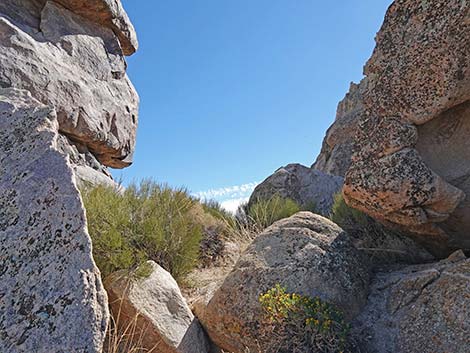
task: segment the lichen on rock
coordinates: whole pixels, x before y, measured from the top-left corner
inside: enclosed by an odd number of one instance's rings
[[[108,320],[107,297],[101,282],[100,274],[92,258],[91,242],[86,229],[85,213],[72,169],[66,156],[57,150],[58,126],[55,110],[36,101],[28,91],[9,88],[0,90],[0,252],[1,256],[0,273],[0,351],[12,353],[33,351],[38,353],[67,352],[97,353],[101,351]]]
[[[468,319],[470,312],[470,259],[466,258],[462,251],[458,251],[445,260],[436,263],[410,266],[404,268],[383,270],[375,275],[372,280],[367,304],[359,316],[354,320],[352,333],[364,353],[386,353],[390,352],[409,353],[443,353],[447,352],[460,353],[467,353],[469,347],[468,334],[470,327]]]
[[[87,233],[85,213],[77,186],[79,182],[114,184],[107,167],[123,168],[131,164],[137,126],[138,96],[125,73],[127,67],[124,56],[132,54],[138,47],[135,32],[119,0],[76,0],[72,1],[32,0],[1,0],[0,5],[0,346],[0,352],[75,353],[101,353],[108,320],[107,297],[101,282],[100,274],[92,258],[91,241]]]
[[[444,115],[450,120],[455,108],[470,100],[470,70],[468,66],[470,53],[470,3],[454,0],[444,2],[437,0],[421,2],[409,0],[397,0],[390,6],[383,25],[376,39],[377,44],[372,57],[365,67],[366,80],[362,96],[364,110],[359,120],[351,166],[346,175],[343,193],[348,204],[380,220],[398,225],[415,234],[417,239],[424,244],[438,256],[444,257],[455,249],[468,248],[470,242],[462,234],[463,228],[456,232],[452,224],[452,215],[459,208],[460,218],[470,210],[463,202],[470,190],[465,184],[443,173],[436,158],[420,153],[419,142],[425,129],[419,128]],[[446,132],[449,141],[455,133],[447,125]],[[461,153],[468,154],[464,143],[460,145]]]

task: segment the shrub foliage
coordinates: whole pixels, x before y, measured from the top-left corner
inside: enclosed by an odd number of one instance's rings
[[[331,305],[316,297],[312,298],[293,293],[289,294],[283,286],[277,285],[260,296],[259,300],[265,317],[265,335],[269,337],[265,352],[294,353],[336,353],[345,352],[349,330],[349,326],[345,321],[341,312]]]
[[[214,200],[206,200],[201,202],[204,211],[209,214],[217,220],[231,227],[235,227],[235,220],[233,215],[222,207],[220,203]]]
[[[302,210],[302,208],[294,201],[288,198],[283,198],[277,194],[266,200],[263,199],[259,200],[253,204],[245,206],[245,211],[247,219],[255,224],[261,229],[268,227],[277,221],[289,217]]]
[[[158,263],[172,274],[177,279],[189,272],[197,263],[202,232],[202,226],[195,221],[191,211],[197,202],[183,189],[175,189],[146,180],[137,185],[131,185],[127,189],[119,191],[113,188],[102,186],[82,191],[82,197],[87,211],[88,229],[93,242],[93,252],[95,260],[104,278],[115,271],[122,269],[132,271],[138,269],[146,260],[152,260]]]

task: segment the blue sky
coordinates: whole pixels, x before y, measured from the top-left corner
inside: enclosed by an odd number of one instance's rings
[[[335,0],[327,1],[301,0],[122,0],[137,30],[140,42],[140,51],[128,59],[129,74],[141,97],[141,105],[137,144],[133,167],[112,173],[126,182],[147,177],[176,186],[185,186],[200,196],[209,197],[232,204],[248,196],[255,183],[263,180],[279,167],[294,162],[311,165],[319,152],[325,132],[334,119],[337,104],[347,91],[350,82],[361,80],[363,66],[373,50],[375,35],[392,0]]]

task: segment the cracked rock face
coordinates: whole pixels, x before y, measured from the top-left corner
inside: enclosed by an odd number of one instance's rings
[[[245,353],[247,347],[254,352],[259,352],[258,342],[262,347],[269,342],[259,341],[270,338],[262,335],[262,314],[260,305],[258,300],[259,296],[279,283],[287,288],[288,292],[320,298],[339,307],[349,319],[358,314],[366,301],[369,272],[364,257],[353,245],[350,237],[335,224],[327,219],[309,212],[300,212],[293,216],[275,223],[256,238],[243,254],[231,272],[210,300],[202,299],[208,303],[204,309],[196,303],[199,318],[212,340],[222,349],[236,353]]]
[[[446,260],[433,264],[412,266],[397,270],[377,273],[372,280],[367,304],[363,311],[354,321],[352,333],[361,347],[361,352],[368,353],[445,353],[449,352],[458,353],[467,353],[469,348],[470,310],[470,259],[466,258],[462,251],[453,254]]]
[[[9,88],[0,90],[0,351],[12,353],[32,352],[41,353],[61,352],[92,353],[101,352],[108,318],[107,299],[98,271],[92,257],[91,242],[86,229],[85,213],[75,181],[75,177],[66,155],[58,149],[58,125],[55,110],[36,101],[27,91]]]
[[[86,146],[91,153],[104,165],[115,168],[122,168],[131,164],[135,140],[139,99],[126,74],[126,63],[123,55],[130,52],[125,50],[125,41],[121,38],[125,30],[119,31],[117,25],[128,23],[126,15],[118,1],[49,1],[27,0],[2,0],[0,7],[0,87],[14,87],[28,90],[39,101],[55,108],[59,123],[60,132],[73,141]],[[96,16],[90,17],[93,12]]]
[[[457,0],[442,1],[436,0],[427,1],[397,0],[389,8],[383,25],[377,36],[377,46],[365,69],[366,78],[362,95],[364,111],[358,125],[351,165],[346,175],[343,193],[348,204],[380,220],[401,226],[412,232],[437,255],[443,257],[455,249],[469,249],[469,223],[470,209],[466,196],[470,194],[468,179],[470,166],[468,136],[463,133],[468,130],[468,103],[470,99],[470,3]]]

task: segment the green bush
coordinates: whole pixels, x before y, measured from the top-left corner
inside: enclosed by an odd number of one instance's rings
[[[294,201],[288,198],[283,198],[276,194],[271,198],[264,200],[259,200],[253,204],[245,207],[245,211],[248,221],[255,223],[261,230],[271,225],[275,222],[282,219],[287,218],[302,210],[302,208]]]
[[[338,353],[345,351],[350,327],[345,321],[342,313],[333,306],[317,297],[312,298],[293,293],[289,294],[283,286],[277,285],[260,296],[259,299],[264,315],[263,336],[269,338],[264,342],[265,347],[264,352],[277,352],[281,353],[296,352]]]
[[[144,181],[137,185],[132,185],[123,191],[103,186],[84,190],[82,195],[87,213],[88,227],[93,243],[93,252],[95,260],[104,278],[116,270],[127,270],[131,271],[141,268],[141,273],[146,271],[140,266],[148,260],[153,260],[170,272],[177,279],[188,273],[197,263],[202,232],[202,226],[195,221],[191,211],[198,202],[194,199],[183,189],[174,189],[148,181]]]
[[[202,206],[205,212],[209,214],[216,219],[229,224],[229,225],[233,225],[234,223],[234,216],[229,212],[222,207],[220,203],[214,200],[203,200],[205,201],[201,201]]]

